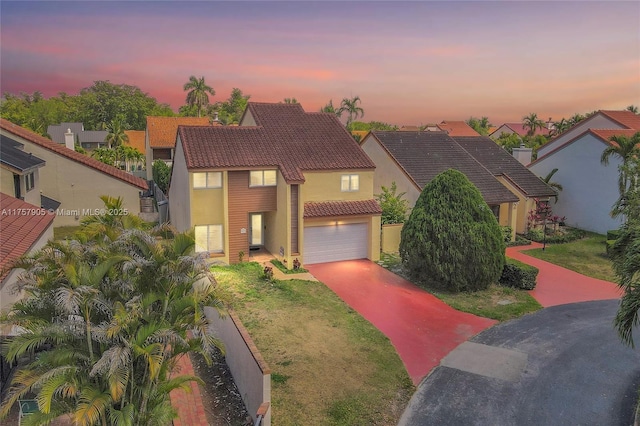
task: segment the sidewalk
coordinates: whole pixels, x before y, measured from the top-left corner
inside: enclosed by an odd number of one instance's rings
[[[553,306],[577,302],[613,299],[621,298],[622,292],[618,286],[614,283],[589,277],[542,260],[526,255],[525,251],[533,249],[542,248],[542,243],[532,243],[531,245],[506,248],[506,256],[539,268],[536,288],[529,293],[544,307]]]

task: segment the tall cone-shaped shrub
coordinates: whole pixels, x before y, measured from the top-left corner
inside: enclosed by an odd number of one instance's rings
[[[433,287],[444,288],[454,292],[480,290],[499,280],[505,261],[505,245],[500,227],[493,213],[482,197],[478,189],[461,172],[451,169],[436,176],[423,190],[402,230],[399,250],[402,261],[410,276],[415,282]]]

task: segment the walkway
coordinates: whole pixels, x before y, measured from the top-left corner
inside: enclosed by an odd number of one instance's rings
[[[422,289],[367,259],[347,261],[310,265],[306,268],[319,280],[335,292],[338,296],[370,322],[390,339],[403,362],[414,384],[418,384],[449,352],[472,336],[496,323],[496,321],[457,311]]]
[[[589,277],[542,260],[529,256],[521,252],[542,247],[541,243],[532,243],[531,245],[506,248],[506,256],[539,268],[536,288],[529,293],[544,307],[554,306],[563,304],[586,301],[614,299],[620,298],[622,293],[618,286],[614,283]]]

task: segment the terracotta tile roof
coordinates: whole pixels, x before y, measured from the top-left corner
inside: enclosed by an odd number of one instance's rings
[[[146,130],[148,133],[150,148],[174,148],[175,146],[178,126],[182,125],[189,126],[209,126],[209,117],[160,117],[148,116]]]
[[[52,152],[84,165],[97,171],[137,187],[144,190],[148,189],[147,182],[143,179],[134,176],[120,169],[105,164],[85,155],[69,149],[62,145],[56,143],[31,131],[14,124],[4,119],[0,119],[0,128],[12,134],[35,144]]]
[[[381,145],[421,190],[437,175],[449,169],[454,169],[463,173],[480,191],[486,202],[493,205],[508,202],[515,202],[519,199],[502,184],[483,166],[468,153],[463,148],[444,132],[382,132],[374,131],[372,133]]]
[[[632,129],[589,129],[590,132],[609,144],[617,146],[617,143],[610,140],[612,136],[619,136],[632,137],[636,133],[640,132],[640,130]]]
[[[478,133],[464,121],[441,121],[443,122],[437,125],[440,129],[447,132],[449,136],[453,137],[456,136],[480,136],[480,134]]]
[[[335,216],[349,216],[360,215],[381,214],[382,210],[377,201],[372,199],[373,200],[343,201],[313,202],[308,202],[304,203],[304,218],[324,217]]]
[[[630,111],[614,111],[600,110],[599,112],[629,129],[640,130],[640,115],[634,113]]]
[[[137,130],[126,130],[125,133],[129,139],[127,144],[132,147],[144,154],[146,153],[145,144],[145,131]]]
[[[180,126],[178,131],[184,152],[188,169],[218,169],[278,167],[287,182],[304,182],[303,170],[322,170],[374,169],[375,165],[349,133],[333,114],[305,112],[299,104],[283,104],[249,103],[245,115],[250,113],[256,122],[257,126],[200,126]]]
[[[13,262],[30,250],[33,245],[51,225],[55,217],[54,213],[34,214],[37,212],[43,212],[41,208],[10,196],[0,192],[0,209],[4,212],[0,216],[0,281],[4,280],[9,273]]]
[[[551,197],[556,195],[555,191],[551,188],[532,172],[490,138],[482,136],[475,137],[454,137],[453,139],[474,158],[495,176],[506,176],[526,197]]]

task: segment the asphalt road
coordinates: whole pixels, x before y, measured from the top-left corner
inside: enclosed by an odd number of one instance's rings
[[[618,299],[562,305],[548,308],[522,318],[498,325],[479,334],[453,351],[422,381],[400,421],[399,426],[453,425],[457,426],[476,425],[519,425],[631,425],[640,382],[640,351],[621,344],[612,324],[618,305]],[[640,332],[634,338],[640,347]]]

